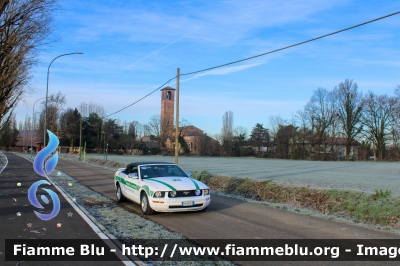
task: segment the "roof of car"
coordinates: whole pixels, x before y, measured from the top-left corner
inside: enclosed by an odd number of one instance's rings
[[[143,165],[158,164],[165,164],[174,165],[174,163],[166,162],[153,162],[149,161],[151,162],[136,162],[128,164],[127,166],[129,166],[136,165],[134,166]]]

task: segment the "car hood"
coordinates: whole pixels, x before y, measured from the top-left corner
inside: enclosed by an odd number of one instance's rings
[[[149,187],[153,188],[158,191],[170,191],[174,190],[178,191],[187,190],[204,189],[208,189],[208,187],[203,183],[197,180],[191,179],[193,178],[181,177],[161,177],[157,178],[150,178],[143,180],[143,183],[147,184]]]

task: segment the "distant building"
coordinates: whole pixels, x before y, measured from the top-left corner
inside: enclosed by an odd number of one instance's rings
[[[296,140],[295,146],[299,147],[303,147],[311,153],[314,154],[324,154],[322,153],[330,154],[337,159],[344,159],[346,155],[346,138],[325,137],[327,138],[323,139],[320,141],[316,138],[312,136],[307,136],[304,138],[300,138]],[[349,154],[350,158],[357,159],[357,155],[358,148],[362,145],[358,141],[353,139],[351,142],[351,145]],[[289,154],[292,152],[293,140],[291,140],[289,146]],[[324,150],[326,145],[326,151]]]
[[[15,146],[20,152],[30,152],[31,148],[33,148],[33,152],[37,152],[43,149],[43,135],[38,131],[23,130],[19,130],[19,133],[17,139],[18,140]]]
[[[325,143],[326,141],[327,147],[327,152],[334,153],[340,158],[344,158],[346,155],[346,138],[339,138],[327,137]],[[352,158],[356,159],[357,155],[357,148],[361,146],[361,145],[358,141],[353,139],[351,142],[350,150],[349,154],[350,158]]]
[[[150,137],[151,136],[144,136],[142,137],[137,139],[138,142],[139,140],[139,142],[144,144],[147,148],[151,149],[152,148],[158,148],[159,146],[158,142]]]
[[[175,93],[175,89],[170,87],[166,87],[161,90],[161,114],[160,119],[161,117],[160,134],[162,136],[164,136],[170,132],[171,132],[174,127],[174,105]]]
[[[183,138],[186,143],[189,150],[189,154],[196,155],[207,156],[216,155],[220,153],[222,148],[218,141],[210,137],[200,129],[192,125],[189,126],[179,127],[178,132]],[[167,138],[165,142],[165,146],[170,152],[174,152],[175,142],[175,129],[172,129],[169,133]],[[185,153],[184,148],[180,146],[180,153]]]
[[[174,107],[175,93],[175,89],[170,87],[166,87],[161,90],[161,114],[160,137],[162,142],[169,152],[173,153],[175,145]],[[210,137],[200,129],[192,125],[189,126],[179,127],[178,131],[180,136],[182,137],[187,144],[189,150],[189,154],[196,155],[214,155],[218,153],[221,148],[219,142]],[[185,153],[184,147],[180,147],[179,153]]]

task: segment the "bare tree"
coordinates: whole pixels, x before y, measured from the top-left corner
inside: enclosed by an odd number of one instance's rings
[[[223,117],[223,126],[221,131],[222,143],[224,149],[227,155],[231,155],[232,151],[233,135],[233,112],[231,111],[226,111]]]
[[[136,130],[134,122],[130,122],[128,126],[126,134],[132,136],[134,138],[135,138],[137,134],[136,135]]]
[[[37,62],[37,54],[40,48],[47,44],[50,40],[52,15],[55,9],[55,0],[4,0],[0,2],[0,125],[0,129],[9,122],[12,115],[13,110],[26,92],[29,92],[30,71]]]
[[[205,156],[210,155],[210,144],[211,146],[210,138],[206,136],[200,136],[197,142],[197,145],[199,150],[200,156]]]
[[[393,114],[393,118],[391,124],[391,129],[390,129],[392,136],[393,143],[393,147],[392,149],[394,152],[393,159],[399,159],[400,154],[399,150],[400,132],[400,85],[397,85],[395,89],[395,99],[396,101],[395,106],[395,110]]]
[[[145,135],[147,135],[152,136],[154,140],[158,142],[159,148],[162,148],[168,137],[169,132],[166,130],[168,126],[169,125],[163,125],[163,128],[161,128],[161,119],[160,115],[153,115],[150,119],[148,123],[144,125],[144,129]]]
[[[144,134],[144,129],[143,125],[139,122],[137,121],[133,121],[132,123],[135,130],[136,137],[142,137]]]
[[[248,132],[247,128],[246,128],[242,126],[238,126],[234,128],[233,132],[234,136],[236,136],[243,135],[246,139],[247,137]]]
[[[359,135],[362,130],[361,118],[362,114],[363,107],[362,102],[362,94],[358,92],[357,84],[351,80],[347,79],[345,81],[340,83],[338,87],[335,87],[334,92],[337,98],[337,114],[343,130],[343,134],[346,139],[346,160],[350,160],[350,151],[354,138]]]
[[[247,137],[247,130],[246,128],[242,126],[239,126],[234,128],[233,145],[233,155],[236,156],[242,156],[244,143]]]
[[[301,110],[297,112],[296,118],[300,125],[298,132],[298,141],[300,142],[301,146],[301,155],[302,159],[304,159],[309,156],[309,149],[305,147],[308,142],[307,138],[313,133],[310,130],[310,121],[308,116],[306,112],[305,112]]]
[[[363,99],[364,110],[362,114],[362,123],[366,126],[363,132],[365,137],[373,144],[374,156],[374,160],[383,160],[383,155],[384,147],[386,142],[390,136],[390,130],[389,130],[391,122],[396,105],[396,101],[394,97],[390,97],[387,95],[377,95],[371,92],[369,92]]]
[[[152,134],[150,126],[148,124],[144,124],[143,127],[143,132],[145,136],[151,136]]]
[[[122,145],[124,148],[126,153],[131,153],[131,149],[132,150],[136,143],[135,138],[131,135],[122,135],[118,143]]]
[[[269,118],[269,127],[268,131],[269,139],[268,146],[272,145],[272,149],[271,153],[275,156],[277,140],[277,133],[279,129],[279,125],[289,124],[288,123],[288,121],[279,116],[277,116],[271,115]]]
[[[305,111],[311,121],[312,130],[316,138],[318,157],[320,152],[320,147],[323,143],[324,151],[324,160],[326,157],[326,138],[328,134],[327,130],[332,124],[334,120],[337,116],[335,110],[335,103],[336,105],[334,94],[330,92],[323,88],[319,88],[314,91],[310,101],[305,107]]]
[[[180,128],[181,127],[185,127],[188,126],[193,125],[190,121],[184,118],[183,117],[179,123]]]
[[[1,125],[3,129],[0,133],[0,146],[4,147],[6,150],[10,150],[11,147],[15,146],[16,142],[17,144],[19,132],[17,128],[17,123],[15,118],[15,114],[13,114],[10,121],[5,124]]]
[[[47,111],[47,129],[55,133],[59,128],[59,122],[60,112],[62,108],[66,103],[66,97],[60,92],[56,93],[58,94],[53,94],[49,96],[48,100]],[[40,130],[44,132],[44,118],[45,108],[44,101],[41,103],[43,104],[42,108],[43,108],[40,119]]]
[[[74,145],[74,141],[76,145],[78,143],[77,141],[79,137],[80,129],[80,120],[81,116],[77,109],[73,109],[69,108],[66,111],[61,114],[60,119],[60,128],[62,139],[63,144],[67,144],[71,147],[75,146]]]
[[[160,115],[153,115],[150,119],[147,125],[148,125],[150,131],[150,135],[152,135],[159,138],[160,136],[160,128],[161,122],[160,124],[161,118],[160,120]]]
[[[100,104],[99,104],[92,101],[89,103],[84,102],[80,103],[79,108],[78,108],[83,117],[88,117],[91,113],[95,113],[100,117],[104,117],[105,115],[105,111],[104,107]]]

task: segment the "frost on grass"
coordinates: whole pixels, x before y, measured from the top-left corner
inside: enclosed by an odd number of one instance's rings
[[[91,213],[97,217],[99,222],[106,227],[110,227],[113,235],[120,239],[126,240],[143,239],[185,239],[180,234],[174,233],[167,230],[161,226],[155,223],[135,214],[131,213],[127,211],[121,207],[117,206],[109,206],[112,208],[104,208],[101,206],[93,206],[91,209]]]
[[[112,200],[78,183],[74,182],[72,186],[67,185],[75,180],[74,179],[64,174],[60,176],[52,176],[53,181],[63,188],[71,197],[76,199],[76,202],[82,206],[92,215],[108,230],[115,236],[122,239],[184,239],[181,235],[169,231],[162,226],[126,210]]]
[[[206,171],[192,173],[192,177],[197,179],[207,184],[212,190],[221,192],[235,197],[244,198],[250,200],[280,204],[285,204],[286,206],[275,205],[276,208],[294,209],[295,212],[301,212],[301,209],[308,209],[319,213],[323,215],[333,215],[339,218],[351,220],[357,223],[361,223],[370,224],[379,228],[383,226],[389,226],[395,229],[400,229],[400,197],[392,197],[392,190],[375,190],[375,193],[365,193],[357,191],[351,191],[332,189],[321,190],[304,187],[293,187],[275,183],[271,181],[257,181],[253,179],[245,178],[236,178],[221,176],[215,176]]]
[[[187,247],[195,245],[181,235],[170,231],[162,226],[134,213],[128,211],[112,200],[82,185],[77,181],[71,177],[56,169],[50,177],[52,181],[62,188],[68,195],[71,199],[77,203],[88,212],[114,236],[123,243],[128,245],[137,244],[141,244],[145,246],[152,246],[159,245],[161,240],[165,240],[164,242],[169,244],[170,241],[179,241],[180,244]],[[234,263],[215,257],[209,258],[213,261],[198,261],[200,256],[195,256],[192,261],[187,261],[177,258],[176,261],[161,261],[149,259],[145,261],[147,265],[235,265]],[[76,160],[76,156],[67,156],[67,159]],[[111,163],[106,168],[113,167],[115,164]],[[21,155],[28,159],[28,156]],[[185,260],[189,259],[185,256]]]
[[[196,246],[181,235],[170,231],[162,226],[126,210],[112,200],[82,185],[72,178],[61,172],[51,176],[53,182],[65,190],[69,195],[72,198],[88,212],[113,235],[123,243],[128,245],[139,244],[146,246],[155,246],[160,244],[160,240],[166,240],[167,243],[172,240],[179,240],[182,246]],[[219,258],[211,258],[215,261],[195,261],[199,259],[198,257],[193,257],[193,261],[181,261],[176,262],[148,260],[145,262],[151,265],[234,265],[233,263],[224,261]]]
[[[76,202],[85,207],[86,210],[113,235],[123,243],[128,245],[139,244],[147,246],[155,246],[159,243],[160,239],[169,241],[174,240],[184,241],[182,245],[189,246],[196,246],[188,241],[181,235],[170,231],[158,224],[144,218],[138,215],[128,211],[110,199],[98,193],[93,191],[78,183],[74,183],[72,187],[67,184],[74,181],[74,179],[63,174],[61,176],[53,177],[54,182],[61,186],[70,196],[76,199]],[[214,261],[207,261],[203,262],[199,261],[192,262],[188,261],[177,262],[157,261],[145,261],[155,265],[233,265],[232,263],[223,261],[218,258],[213,258]],[[193,257],[193,260],[198,260],[198,257]]]

